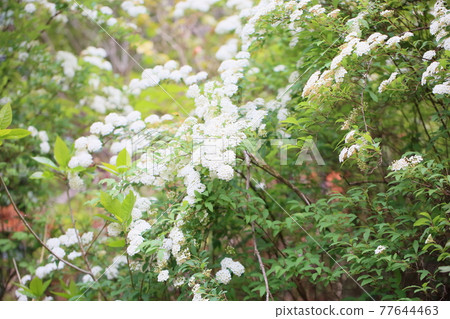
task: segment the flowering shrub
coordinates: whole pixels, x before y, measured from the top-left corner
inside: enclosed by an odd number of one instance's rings
[[[448,246],[450,180],[448,174],[448,110],[449,78],[446,69],[450,47],[448,32],[450,12],[444,1],[392,2],[346,1],[204,1],[179,1],[165,13],[152,1],[112,1],[111,7],[89,1],[82,5],[68,1],[5,2],[0,22],[7,47],[2,49],[4,73],[2,103],[24,108],[14,123],[27,128],[32,137],[2,145],[0,160],[8,168],[17,155],[32,172],[24,184],[13,170],[2,175],[2,205],[11,204],[30,232],[42,248],[40,260],[25,259],[17,266],[17,299],[122,300],[323,300],[359,299],[364,300],[440,300],[448,297]],[[119,58],[91,45],[59,51],[48,46],[64,41],[49,28],[83,20],[106,32],[111,39],[141,74],[129,73],[132,67],[114,65]],[[188,15],[197,19],[197,35],[214,39],[220,46],[204,45],[213,54],[204,61],[194,55],[188,58],[175,40],[165,33],[161,15],[176,25],[189,25]],[[153,21],[160,22],[158,37],[168,38],[178,57],[149,58],[153,45],[144,38]],[[32,212],[52,210],[61,223],[40,237],[21,210]],[[145,108],[147,95],[157,91],[165,96],[164,108]],[[63,209],[49,208],[44,201],[62,190]],[[45,184],[47,191],[31,194]],[[40,27],[27,33],[32,23]]]

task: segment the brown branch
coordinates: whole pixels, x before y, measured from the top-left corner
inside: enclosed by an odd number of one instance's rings
[[[67,198],[68,205],[72,224],[76,235],[78,244],[82,254],[82,257],[90,273],[89,273],[93,280],[96,281],[96,279],[92,271],[92,269],[88,260],[87,257],[86,251],[85,251],[78,231],[76,225],[73,212],[70,201],[69,187],[67,186],[66,190]]]
[[[108,223],[106,221],[105,223],[101,229],[100,230],[98,234],[93,238],[92,242],[91,242],[86,250],[86,253],[87,255],[90,249],[99,237],[103,231],[106,227]]]
[[[252,231],[252,235],[254,250],[254,252],[257,257],[260,268],[264,279],[266,290],[266,301],[268,301],[271,296],[273,300],[273,297],[270,291],[268,280],[259,250],[258,249],[256,240],[254,222],[252,222],[251,225]],[[247,164],[246,185],[246,189],[248,190],[250,186],[250,157],[248,152],[244,151],[246,166]],[[249,199],[249,194],[248,197]]]
[[[311,205],[311,202],[304,193],[288,180],[285,178],[274,169],[270,166],[264,162],[265,163],[261,163],[253,154],[246,152],[250,158],[253,164],[262,169],[286,185],[296,193],[307,205]]]
[[[65,264],[70,267],[76,270],[86,274],[90,274],[90,272],[81,268],[80,268],[66,260],[56,255],[41,239],[34,231],[17,207],[5,183],[3,179],[2,174],[0,174],[0,181],[2,185],[6,192],[7,196],[9,199],[16,213],[21,220],[25,226],[40,244],[51,254],[57,259]]]

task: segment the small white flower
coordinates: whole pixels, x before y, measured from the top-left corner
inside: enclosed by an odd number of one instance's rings
[[[168,280],[169,276],[169,271],[167,270],[162,270],[159,274],[157,279],[159,283],[160,282],[164,282]]]
[[[381,253],[385,250],[387,249],[387,247],[380,245],[379,245],[374,252],[376,255],[377,255]]]
[[[76,258],[80,257],[82,255],[81,252],[72,251],[68,256],[67,258],[70,260],[74,260]]]
[[[429,234],[425,242],[425,244],[433,243],[434,241],[434,240],[431,234]]]
[[[32,13],[35,12],[36,8],[34,4],[33,3],[29,3],[25,6],[24,10],[28,13]]]
[[[231,275],[229,270],[227,269],[221,269],[216,273],[216,277],[217,281],[224,284],[228,284],[229,283],[231,279]]]
[[[431,60],[435,57],[436,53],[436,51],[432,50],[428,50],[430,51],[426,51],[423,56],[423,61],[430,60]]]

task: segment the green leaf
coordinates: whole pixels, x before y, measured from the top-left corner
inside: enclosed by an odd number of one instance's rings
[[[450,272],[450,266],[442,266],[438,268],[440,272],[441,272],[445,273]]]
[[[117,170],[120,172],[125,172],[127,167],[128,168],[131,164],[131,157],[127,151],[125,147],[118,155],[116,162],[116,166],[120,169]]]
[[[210,210],[210,212],[213,212],[213,205],[209,202],[205,202],[205,206],[209,209],[207,210]]]
[[[12,112],[11,107],[9,103],[5,104],[0,111],[0,129],[5,129],[11,124],[12,120]]]
[[[44,157],[36,156],[37,157],[32,157],[32,159],[38,162],[54,169],[58,169],[58,168],[54,162],[53,162],[49,159]]]
[[[416,254],[418,252],[419,244],[417,240],[416,239],[413,243],[413,248]]]
[[[369,92],[368,90],[370,96],[374,102],[378,102],[378,98],[376,94],[373,92],[369,90]]]
[[[8,133],[1,136],[0,137],[2,139],[20,139],[29,135],[31,132],[27,130],[23,129],[10,129]],[[6,131],[5,129],[4,131]]]
[[[42,296],[49,285],[50,285],[51,281],[52,280],[47,280],[47,281],[43,283],[41,279],[37,277],[34,277],[30,284],[29,288],[32,293],[38,298]]]
[[[417,220],[413,225],[415,227],[423,225],[428,225],[430,224],[430,220],[429,220],[425,218],[421,218]]]
[[[67,167],[68,162],[70,161],[71,153],[69,149],[62,139],[58,136],[56,139],[54,147],[54,157],[59,166],[63,168]]]
[[[42,179],[43,177],[43,172],[39,171],[38,172],[34,172],[30,177],[30,179]]]
[[[9,134],[11,130],[9,129],[1,129],[0,132],[0,139]]]
[[[117,175],[118,171],[117,172],[117,167],[114,165],[108,163],[102,162],[102,165],[98,166],[101,168],[115,175]]]
[[[110,247],[125,247],[126,244],[125,239],[121,238],[123,239],[112,239],[107,241],[107,245]]]
[[[130,222],[131,222],[131,216],[132,210],[134,206],[136,199],[136,198],[133,192],[131,190],[124,200],[121,206],[121,216],[123,219],[127,224]]]
[[[104,208],[118,219],[120,223],[121,223],[125,222],[121,216],[122,215],[121,210],[121,204],[119,200],[117,199],[113,199],[108,193],[104,192],[102,192],[100,196],[100,202]]]
[[[28,178],[33,179],[48,179],[53,177],[55,175],[52,172],[48,171],[43,171],[45,172],[37,171],[39,172],[35,172]]]
[[[107,221],[109,221],[115,223],[120,222],[116,219],[115,219],[103,214],[96,214],[95,216],[99,217]]]

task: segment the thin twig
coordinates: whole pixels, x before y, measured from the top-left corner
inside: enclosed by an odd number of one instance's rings
[[[40,244],[51,254],[57,259],[65,264],[70,267],[76,270],[86,274],[90,274],[90,272],[81,268],[80,268],[66,260],[56,255],[42,240],[33,230],[17,207],[5,183],[3,179],[2,174],[0,174],[0,181],[2,185],[6,192],[7,196],[9,199],[16,213],[24,224],[25,226]]]
[[[254,222],[251,223],[252,231],[252,238],[253,240],[254,252],[257,257],[260,268],[264,279],[266,290],[266,301],[268,301],[271,296],[273,300],[273,298],[270,291],[268,280],[259,250],[258,249],[256,240]],[[246,166],[247,164],[246,185],[246,190],[248,190],[250,186],[250,157],[248,152],[244,151]]]
[[[22,280],[20,274],[16,263],[15,258],[12,258],[12,260],[14,267],[15,270],[20,283],[22,284]]]
[[[99,232],[93,239],[86,250],[86,254],[88,254],[90,249],[99,237],[103,231],[106,227],[108,223],[106,221],[105,223],[102,228],[101,228]]]
[[[260,268],[265,282],[266,290],[266,301],[269,301],[269,297],[272,297],[273,300],[273,298],[269,288],[269,285],[265,269],[259,250],[258,251],[256,240],[254,223],[252,221],[251,225],[252,229],[252,236],[253,240],[254,252],[257,257]]]
[[[67,198],[72,224],[76,235],[80,250],[82,254],[82,257],[90,273],[89,274],[94,281],[98,281],[94,274],[92,270],[92,268],[87,257],[87,254],[83,246],[82,240],[76,227],[76,223],[71,205],[71,199],[69,191],[69,187],[67,184],[66,189]],[[99,288],[99,291],[105,300],[108,300],[107,296],[101,288]]]
[[[307,205],[311,205],[311,202],[306,195],[302,192],[293,184],[288,180],[285,178],[274,169],[270,166],[264,162],[264,163],[260,162],[253,154],[249,153],[246,152],[254,164],[268,173],[279,180],[279,181],[283,183],[293,190]]]
[[[77,229],[76,224],[76,223],[71,205],[71,198],[69,193],[69,189],[68,185],[66,189],[67,199],[68,205],[71,219],[73,228],[74,228],[80,250],[82,254],[82,257],[90,273],[90,275],[94,281],[96,280],[89,262],[81,240],[81,238]]]

